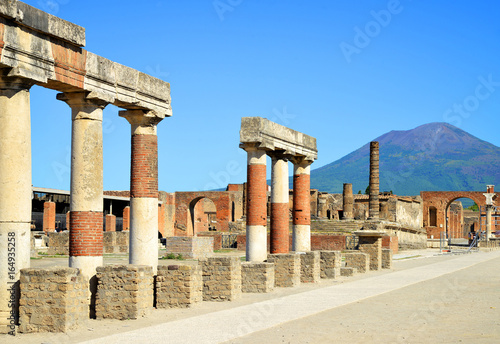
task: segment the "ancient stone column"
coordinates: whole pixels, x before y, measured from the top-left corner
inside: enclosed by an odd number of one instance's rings
[[[369,206],[369,220],[379,220],[379,142],[374,141],[370,143],[370,180],[369,187],[370,185]]]
[[[490,241],[492,225],[492,206],[490,205],[486,205],[486,241]]]
[[[57,95],[57,99],[64,101],[71,107],[72,113],[71,169],[71,181],[70,188],[71,196],[70,203],[69,266],[79,268],[84,276],[90,279],[96,274],[96,267],[103,265],[103,149],[102,128],[103,110],[107,103],[101,100],[87,98],[88,92],[78,92],[74,93],[61,93]]]
[[[247,176],[246,227],[246,261],[261,262],[267,260],[267,192],[266,169],[266,152],[252,145],[248,144],[240,146],[247,152]]]
[[[130,264],[145,265],[152,266],[156,276],[158,261],[158,170],[157,125],[162,119],[153,113],[140,110],[120,111],[120,116],[124,117],[131,125],[131,172],[130,195],[130,241],[129,260]]]
[[[123,211],[123,221],[122,230],[125,231],[129,231],[130,225],[130,206],[126,206]]]
[[[293,196],[293,239],[292,250],[298,252],[309,252],[311,249],[310,222],[311,224],[310,195],[310,169],[311,161],[300,159],[294,159]]]
[[[277,152],[267,153],[271,156],[272,162],[271,191],[271,220],[270,224],[271,228],[270,239],[270,253],[272,254],[289,252],[289,187],[288,162],[286,158],[281,154]]]
[[[343,186],[343,220],[352,220],[354,217],[354,202],[353,189],[352,184],[346,182]]]
[[[6,71],[0,71],[0,261],[2,265],[0,269],[0,333],[15,333],[15,323],[18,316],[19,286],[20,270],[30,266],[30,235],[32,190],[31,185],[31,138],[30,115],[30,97],[29,90],[32,84],[29,80],[5,77]]]

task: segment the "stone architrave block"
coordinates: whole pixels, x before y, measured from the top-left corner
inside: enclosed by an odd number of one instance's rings
[[[240,257],[210,257],[208,258],[199,259],[199,264],[202,268],[203,284],[203,301],[232,301],[240,297],[242,293],[242,271]]]
[[[382,249],[382,269],[392,269],[392,267],[393,253],[391,249]]]
[[[242,262],[242,293],[266,293],[270,292],[274,290],[275,280],[275,269],[274,264],[270,263],[266,263]]]
[[[345,256],[345,266],[348,267],[356,268],[358,273],[365,273],[369,271],[370,269],[370,257],[368,254],[361,252],[352,252],[350,253],[346,253]]]
[[[300,285],[301,275],[301,262],[300,255],[292,253],[293,254],[269,254],[267,262],[270,263],[274,263],[275,267],[275,287],[294,287]]]
[[[202,270],[200,266],[196,265],[192,266],[188,265],[170,265],[168,266],[158,266],[158,270],[156,280],[156,308],[183,308],[190,307],[202,301],[203,295],[203,287]]]
[[[323,279],[334,279],[340,276],[341,260],[341,251],[320,251],[320,272],[321,270],[320,277]]]
[[[77,268],[63,268],[56,267],[45,269],[38,269],[30,268],[21,270],[20,283],[20,305],[19,310],[20,322],[19,331],[24,333],[39,332],[65,332],[73,330],[86,323],[89,317],[88,293],[89,295],[88,281]]]
[[[97,267],[97,282],[98,280],[96,302],[96,319],[116,319],[121,320],[136,319],[150,313],[153,307],[153,271],[151,266],[137,265],[112,265]]]
[[[310,252],[300,253],[299,255],[301,259],[301,283],[318,283],[320,280],[320,251],[312,251]]]

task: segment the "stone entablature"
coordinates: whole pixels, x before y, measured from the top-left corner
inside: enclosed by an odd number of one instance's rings
[[[255,143],[259,149],[275,151],[284,151],[284,155],[297,156],[303,156],[306,160],[313,161],[317,159],[317,147],[315,138],[260,117],[243,117],[241,122],[240,141],[243,144]]]
[[[85,44],[85,29],[18,1],[8,0],[0,3],[0,67],[11,68],[7,76],[28,79],[41,86],[64,92],[76,92],[87,91],[89,99],[98,99],[125,108],[152,111],[160,118],[171,116],[170,95],[170,85],[166,82],[104,58],[82,49]]]

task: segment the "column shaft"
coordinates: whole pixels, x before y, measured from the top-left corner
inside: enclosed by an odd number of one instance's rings
[[[345,183],[343,187],[343,220],[352,220],[354,217],[354,204],[353,189],[352,185],[353,184]]]
[[[262,262],[267,259],[267,193],[266,170],[266,155],[264,151],[251,147],[246,147],[247,155],[247,204],[246,243],[246,261]]]
[[[18,318],[20,270],[30,266],[30,234],[31,212],[31,137],[30,114],[30,101],[29,90],[32,84],[20,79],[12,79],[0,75],[0,261],[1,265],[0,270],[0,333],[14,333],[16,319]]]
[[[288,169],[288,161],[278,154],[274,152],[271,157],[272,159],[271,212],[271,231],[270,235],[271,239],[270,246],[270,250],[271,254],[282,253],[289,253],[289,192]]]
[[[379,219],[379,142],[373,141],[370,145],[370,179],[369,212],[369,219],[375,220]]]
[[[486,208],[486,241],[490,241],[492,225],[492,207],[491,205],[487,205]]]
[[[77,93],[66,93],[58,94],[58,99],[64,101],[71,107],[72,113],[71,169],[70,202],[69,266],[79,268],[82,274],[90,279],[95,275],[97,267],[103,265],[103,149],[102,126],[103,110],[107,103],[97,99],[87,99],[87,92],[79,92]]]
[[[310,203],[310,162],[305,161],[294,163],[293,192],[293,239],[292,250],[298,252],[308,252],[311,250],[310,227],[311,216]]]
[[[131,264],[152,266],[155,275],[158,267],[158,150],[156,125],[162,120],[153,114],[139,110],[120,111],[120,116],[126,118],[131,125],[131,154],[130,211],[130,239],[129,262]]]

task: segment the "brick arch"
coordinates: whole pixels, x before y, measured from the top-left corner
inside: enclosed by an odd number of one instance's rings
[[[479,206],[485,206],[486,199],[482,192],[466,191],[435,191],[433,192],[421,192],[421,196],[423,201],[423,213],[424,227],[426,227],[428,239],[432,236],[436,239],[439,238],[442,231],[446,231],[446,213],[450,205],[457,199],[466,198],[473,200]],[[430,208],[432,207],[436,208],[436,226],[430,226]],[[497,200],[499,194],[497,192]]]
[[[195,237],[198,232],[208,231],[208,222],[206,224],[207,228],[202,228],[205,227],[205,220],[208,220],[208,218],[200,218],[200,223],[197,222],[197,213],[196,209],[201,210],[199,208],[200,202],[204,202],[204,200],[209,200],[213,205],[216,212],[217,208],[215,202],[211,198],[203,196],[199,196],[192,200],[189,204],[187,216],[188,216],[187,221],[187,233]]]

